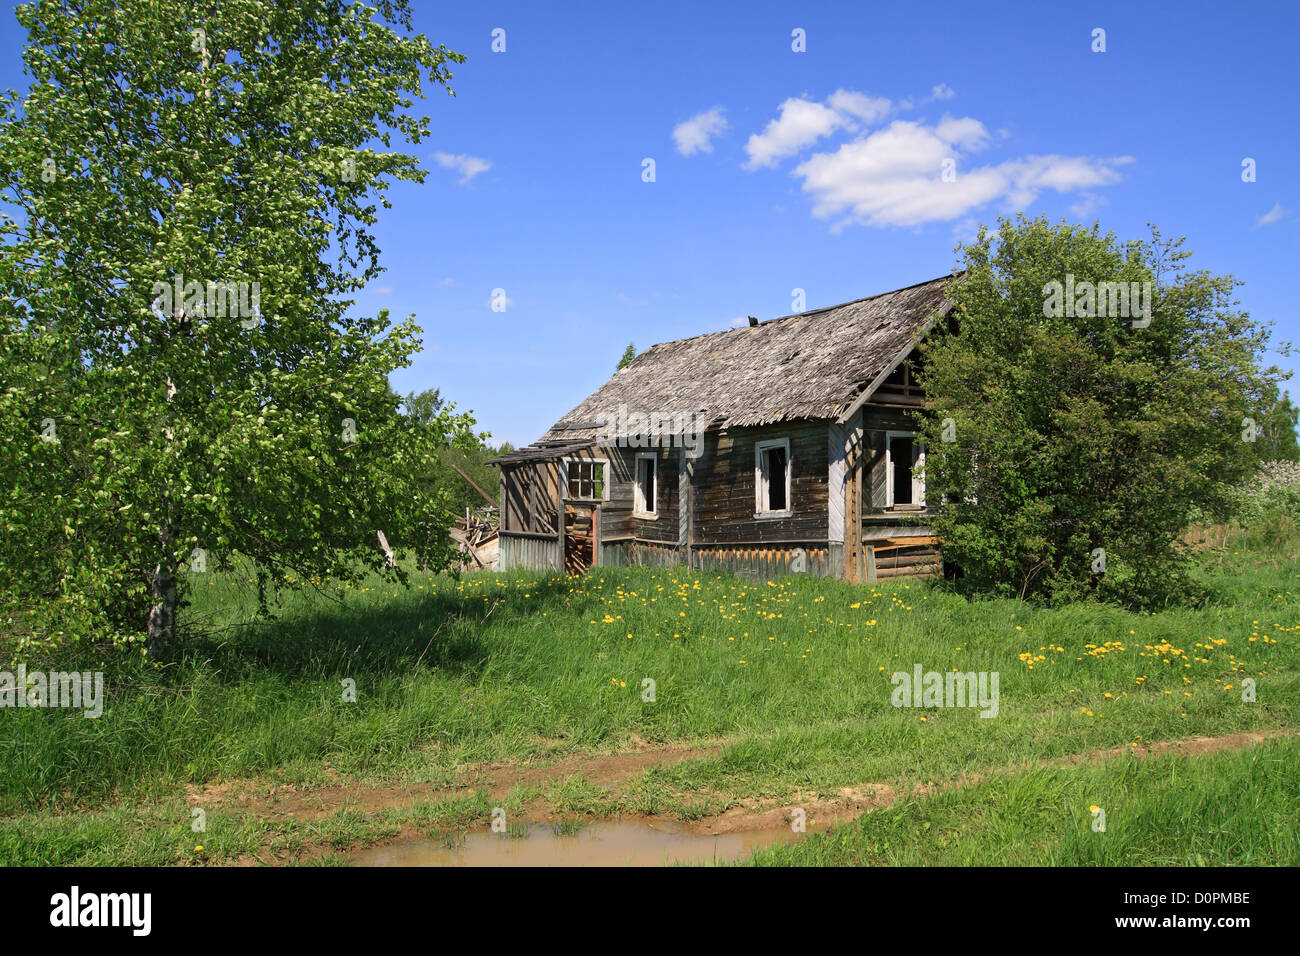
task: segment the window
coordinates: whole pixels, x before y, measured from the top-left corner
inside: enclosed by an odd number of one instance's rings
[[[925,452],[923,444],[916,440],[916,436],[909,433],[892,433],[888,436],[887,473],[887,506],[891,508],[910,509],[919,509],[925,506],[925,492],[923,474]]]
[[[639,453],[636,457],[636,466],[634,492],[634,513],[647,517],[657,517],[657,455],[653,453]]]
[[[788,438],[758,442],[756,446],[755,478],[756,482],[756,515],[779,516],[789,516],[791,512],[790,499],[790,455]]]
[[[606,488],[605,477],[606,462],[595,460],[580,460],[573,459],[565,461],[567,480],[567,495],[568,499],[604,501]]]

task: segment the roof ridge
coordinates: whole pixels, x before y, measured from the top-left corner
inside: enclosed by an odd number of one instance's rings
[[[751,328],[760,327],[799,317],[805,318],[812,317],[837,309],[946,280],[953,279],[963,273],[954,272],[949,274],[932,278],[894,289],[864,297],[797,313],[792,313],[758,322],[756,326],[744,326],[714,331],[665,341],[653,344],[638,356],[623,371],[631,368],[635,361],[661,347],[705,338],[746,332]]]

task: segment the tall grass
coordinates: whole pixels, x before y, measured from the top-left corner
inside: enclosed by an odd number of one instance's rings
[[[1300,740],[1272,741],[1253,748],[1192,757],[1168,755],[1141,761],[1115,761],[1086,767],[1038,769],[992,776],[977,786],[914,799],[866,815],[849,824],[792,844],[759,851],[750,862],[756,865],[1175,866],[1300,864],[1300,832],[1294,824],[1300,812]]]
[[[209,575],[196,590],[190,618],[204,624],[169,664],[85,656],[75,667],[107,670],[109,702],[97,721],[66,711],[0,711],[0,813],[83,808],[178,793],[180,786],[255,775],[308,783],[326,774],[444,780],[465,763],[624,746],[634,735],[652,741],[729,737],[734,768],[708,771],[775,780],[787,765],[812,780],[825,779],[849,750],[842,774],[924,766],[932,755],[947,767],[1148,740],[1300,722],[1300,570],[1294,556],[1231,554],[1203,580],[1213,597],[1205,606],[1144,615],[1095,604],[1045,610],[1009,600],[973,602],[919,582],[867,587],[796,577],[769,584],[676,569],[598,569],[582,578],[481,574],[453,578],[416,575],[408,591],[375,579],[350,588],[330,584],[289,593],[277,622],[253,624],[255,602],[245,577]],[[970,711],[914,711],[890,706],[890,675],[920,662],[926,670],[999,671],[1002,714],[990,721]],[[1239,681],[1248,675],[1259,683],[1256,703],[1242,702]],[[345,701],[343,681],[355,681],[356,702]],[[642,699],[645,679],[654,680],[654,703]]]

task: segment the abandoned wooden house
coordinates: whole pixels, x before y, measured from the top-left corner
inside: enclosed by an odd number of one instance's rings
[[[657,344],[639,355],[532,444],[494,460],[502,470],[498,567],[579,572],[593,565],[669,564],[752,573],[762,577],[806,572],[857,581],[937,571],[937,550],[929,526],[923,471],[925,451],[908,414],[924,400],[912,377],[917,339],[952,308],[944,292],[952,275],[886,293],[720,332]]]

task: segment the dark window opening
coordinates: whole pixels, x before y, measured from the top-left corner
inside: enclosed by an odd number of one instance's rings
[[[642,458],[637,460],[637,482],[639,498],[639,508],[643,513],[652,514],[656,513],[656,460],[648,458]]]
[[[893,468],[893,501],[895,505],[909,505],[913,503],[913,477],[914,441],[910,438],[894,438],[891,443],[891,460]]]
[[[787,453],[784,447],[766,448],[762,454],[762,466],[763,478],[766,489],[766,511],[783,511],[788,509],[787,494]]]

